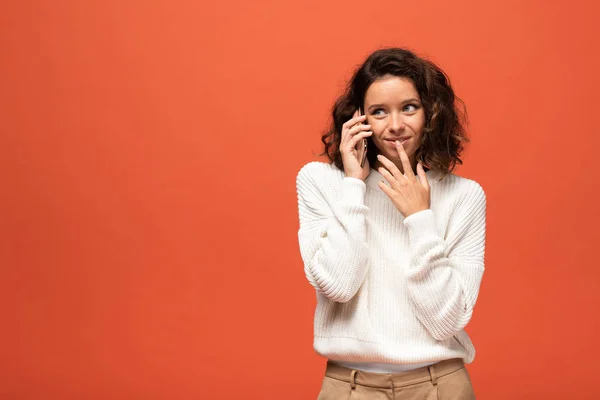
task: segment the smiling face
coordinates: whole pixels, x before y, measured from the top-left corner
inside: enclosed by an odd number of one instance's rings
[[[419,146],[426,120],[424,110],[417,91],[411,80],[407,78],[394,76],[386,76],[373,82],[366,92],[364,102],[364,109],[367,116],[367,123],[371,125],[372,134],[371,139],[381,154],[396,164],[401,171],[403,170],[399,155],[395,143],[396,139],[401,141],[414,169],[416,165],[416,152]]]

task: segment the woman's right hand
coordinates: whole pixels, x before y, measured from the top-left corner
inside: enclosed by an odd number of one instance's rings
[[[365,115],[361,116],[357,110],[352,119],[343,124],[342,129],[340,147],[340,151],[344,167],[344,172],[347,177],[353,177],[364,181],[369,174],[370,168],[368,160],[365,160],[365,165],[361,168],[360,163],[363,151],[363,140],[372,135],[371,126],[363,124],[366,119]]]

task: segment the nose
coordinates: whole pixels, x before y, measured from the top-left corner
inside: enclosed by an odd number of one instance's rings
[[[398,133],[403,131],[405,127],[402,114],[394,112],[389,114],[389,121],[388,128],[391,133]]]

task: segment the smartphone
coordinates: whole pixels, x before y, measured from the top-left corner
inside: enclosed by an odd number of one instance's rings
[[[366,138],[365,137],[362,141],[362,147],[363,147],[362,151],[362,156],[360,162],[361,169],[362,167],[363,169],[367,156],[368,142]],[[360,116],[364,115],[362,109],[363,108],[359,106],[359,116]]]

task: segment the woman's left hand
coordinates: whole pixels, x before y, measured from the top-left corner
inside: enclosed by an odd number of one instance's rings
[[[378,159],[385,168],[381,167],[377,169],[391,185],[387,186],[383,181],[378,182],[379,187],[386,193],[400,213],[406,218],[415,213],[430,208],[430,187],[425,172],[421,163],[417,164],[417,173],[419,178],[418,181],[413,171],[408,157],[401,143],[397,141],[396,145],[402,164],[404,170],[404,174],[400,171],[394,163],[382,155],[378,155]]]

